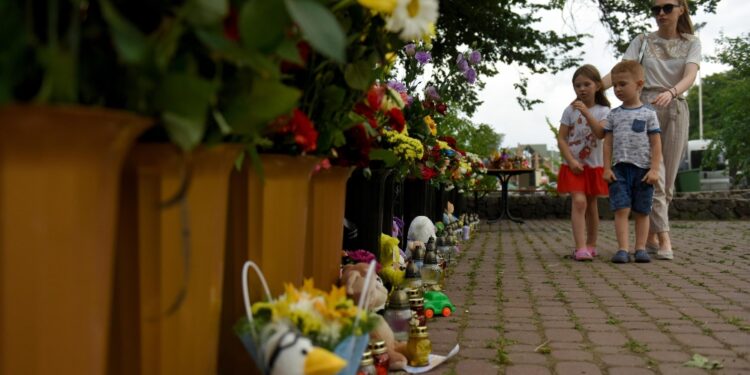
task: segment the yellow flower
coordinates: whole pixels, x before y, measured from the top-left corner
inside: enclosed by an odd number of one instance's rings
[[[426,123],[429,128],[431,135],[435,136],[437,133],[437,125],[430,115],[426,115],[424,118],[424,122]]]
[[[446,142],[438,140],[437,142],[439,146],[440,149],[451,149],[451,148]]]
[[[392,13],[396,6],[397,2],[396,0],[358,0],[358,3],[362,6],[371,10],[388,14]]]

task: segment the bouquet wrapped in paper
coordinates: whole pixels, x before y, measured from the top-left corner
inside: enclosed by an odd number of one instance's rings
[[[377,322],[364,308],[367,296],[364,292],[358,305],[346,296],[345,288],[332,287],[330,293],[314,288],[312,279],[306,280],[300,289],[290,284],[285,285],[285,293],[273,300],[261,272],[253,262],[248,261],[243,268],[243,291],[247,316],[235,325],[235,330],[258,367],[264,374],[275,375],[311,374],[354,375],[369,341],[369,333]],[[268,300],[250,304],[247,282],[247,271],[252,267],[259,275]],[[368,273],[374,272],[375,262],[368,268]]]

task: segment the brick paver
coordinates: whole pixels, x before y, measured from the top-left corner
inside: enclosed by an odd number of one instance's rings
[[[599,235],[599,257],[592,262],[575,262],[568,257],[573,247],[568,220],[534,220],[521,225],[504,221],[490,226],[486,224],[465,244],[447,279],[446,292],[458,309],[451,318],[437,318],[427,324],[437,353],[443,354],[458,342],[462,347],[457,356],[429,373],[432,374],[731,374],[750,373],[750,222],[672,222],[672,239],[676,257],[673,261],[654,261],[648,264],[615,265],[608,261],[617,245],[612,221],[601,221]],[[695,353],[723,363],[724,369],[710,371],[684,366]]]

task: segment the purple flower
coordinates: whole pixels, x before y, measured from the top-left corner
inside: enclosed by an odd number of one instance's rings
[[[476,81],[477,76],[476,71],[472,68],[471,68],[464,72],[464,76],[469,83],[472,84]]]
[[[469,61],[472,65],[479,64],[477,63],[481,62],[481,54],[480,52],[475,50],[476,51],[472,51],[469,57]]]
[[[464,73],[469,69],[469,65],[466,59],[461,59],[458,63],[457,65],[459,70]]]
[[[428,52],[422,51],[418,51],[415,56],[417,60],[420,64],[424,64],[428,63],[431,59],[431,54]]]
[[[461,64],[459,63],[462,63],[460,62],[465,60],[463,53],[459,53],[457,56],[456,61],[457,64]]]
[[[413,96],[407,94],[405,105],[408,106],[410,106],[413,102]]]
[[[405,51],[408,56],[414,56],[416,52],[416,47],[414,43],[409,43],[411,44],[407,44],[404,48]]]
[[[438,93],[436,88],[431,85],[426,87],[425,92],[425,96],[429,99],[436,101],[440,100],[440,97]]]
[[[404,83],[394,80],[392,80],[387,83],[389,87],[400,93],[406,92],[406,87]]]

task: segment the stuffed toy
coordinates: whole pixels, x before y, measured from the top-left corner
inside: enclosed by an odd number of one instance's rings
[[[432,221],[427,216],[417,216],[412,221],[409,227],[407,238],[408,242],[408,247],[412,249],[420,245],[423,246],[428,242],[430,238],[436,238],[436,228]]]
[[[365,278],[367,273],[368,263],[357,263],[357,264],[344,265],[342,275],[342,286],[346,288],[347,295],[353,299],[357,304],[364,290]],[[376,274],[372,274],[374,279],[370,281],[370,289],[365,306],[369,311],[376,312],[385,308],[386,300],[388,296],[388,292],[380,278]]]
[[[396,341],[392,330],[386,321],[380,315],[376,315],[379,321],[370,333],[371,341],[384,341],[386,346],[389,357],[389,366],[390,370],[403,370],[407,364],[406,349],[407,342]]]
[[[266,368],[269,375],[304,375],[308,374],[327,375],[335,375],[346,366],[346,361],[327,350],[314,346],[310,340],[303,336],[289,324],[277,323],[265,327],[263,334],[264,338],[262,350]]]
[[[381,234],[380,243],[380,262],[382,267],[380,274],[384,282],[391,287],[394,287],[400,285],[404,278],[405,272],[405,261],[398,246],[400,240],[385,234]]]
[[[370,333],[372,341],[383,340],[386,344],[390,360],[390,369],[397,370],[403,369],[407,362],[405,355],[406,342],[400,342],[396,341],[392,330],[385,320],[379,315],[375,316],[379,321],[375,324],[375,328]],[[343,271],[342,284],[346,289],[347,295],[357,303],[363,291],[365,278],[367,271],[368,263],[359,263],[357,264],[344,266]],[[371,280],[370,285],[370,293],[366,302],[366,308],[371,311],[378,311],[382,309],[388,296],[388,293],[379,278],[375,276],[376,280]]]

